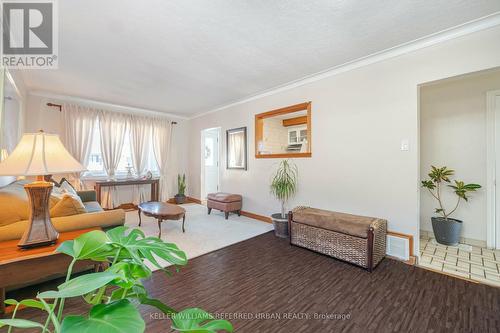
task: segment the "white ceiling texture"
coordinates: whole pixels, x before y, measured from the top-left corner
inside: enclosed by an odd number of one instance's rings
[[[500,0],[246,0],[63,0],[59,0],[59,70],[29,70],[22,74],[28,89],[171,113],[189,117],[333,67],[500,11]]]

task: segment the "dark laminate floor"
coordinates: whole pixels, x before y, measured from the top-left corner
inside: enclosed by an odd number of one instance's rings
[[[187,268],[169,278],[158,271],[146,285],[152,294],[178,309],[195,306],[217,313],[257,315],[263,313],[280,314],[282,319],[232,319],[237,332],[392,332],[491,332],[500,331],[500,288],[475,284],[387,259],[371,274],[357,267],[300,248],[288,246],[287,241],[278,239],[269,233],[191,260]],[[170,323],[151,308],[141,308],[147,324],[147,332],[168,332]],[[343,319],[314,319],[314,314],[342,314],[349,316]],[[70,301],[68,308],[69,312],[82,312],[81,301]],[[28,318],[36,314],[30,310],[22,310],[22,316]]]

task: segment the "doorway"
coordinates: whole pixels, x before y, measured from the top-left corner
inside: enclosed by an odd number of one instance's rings
[[[426,189],[420,190],[420,247],[418,265],[421,267],[495,286],[500,286],[500,274],[498,270],[500,259],[500,252],[494,249],[500,245],[500,187],[495,184],[496,177],[500,175],[500,67],[488,70],[466,74],[424,84],[419,87],[420,147],[420,164],[421,180],[427,180],[431,166],[446,167],[455,171],[450,178],[451,184],[456,180],[471,184],[478,184],[482,187],[474,192],[467,193],[468,200],[460,200],[460,196],[447,186],[441,186],[440,197],[441,203]],[[437,241],[431,221],[432,217],[441,215],[441,211],[436,212],[435,208],[444,208],[454,218],[462,221],[460,236],[456,246],[442,244]]]
[[[219,192],[220,186],[220,128],[210,128],[202,130],[201,135],[201,150],[202,154],[201,159],[201,199],[206,200],[207,193]]]
[[[487,245],[489,248],[500,249],[500,185],[496,182],[500,177],[500,90],[495,90],[487,92],[487,181]]]

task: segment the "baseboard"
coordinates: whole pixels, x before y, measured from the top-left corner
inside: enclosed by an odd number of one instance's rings
[[[270,217],[261,215],[246,211],[242,210],[241,213],[243,216],[254,219],[264,222],[268,223],[272,223],[272,219]],[[203,204],[201,200],[196,198],[190,197],[188,195],[187,199],[191,202],[199,204]]]
[[[202,201],[199,199],[191,197],[188,196],[187,198],[190,203],[193,203],[202,204]]]
[[[399,261],[412,266],[416,265],[417,261],[417,258],[414,256],[410,256],[409,260],[404,260],[388,255],[385,256],[393,260]]]
[[[241,214],[243,216],[261,221],[268,223],[272,223],[272,219],[270,217],[252,213],[247,211],[243,211],[242,209]]]

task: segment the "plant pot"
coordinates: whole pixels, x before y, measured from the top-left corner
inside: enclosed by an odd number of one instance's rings
[[[185,203],[186,199],[186,196],[182,194],[183,195],[179,194],[176,194],[174,198],[175,198],[175,202],[178,204],[182,204]]]
[[[282,238],[287,238],[289,237],[288,224],[288,214],[285,215],[285,218],[282,218],[281,213],[275,213],[277,214],[272,214],[271,217],[273,221],[275,236]]]
[[[444,245],[450,246],[454,246],[458,245],[460,238],[462,225],[462,221],[455,219],[450,218],[446,219],[441,217],[433,217],[431,218],[433,230],[437,242]]]

